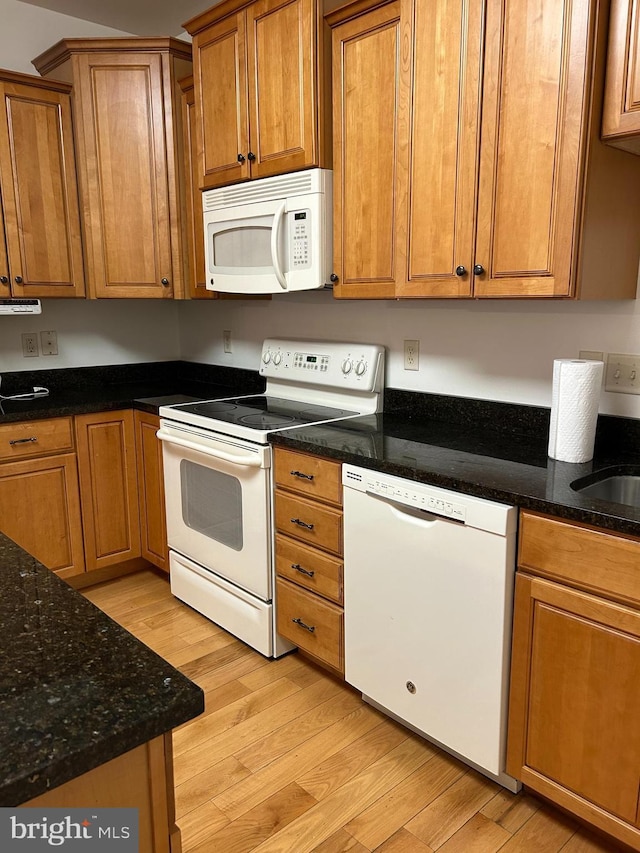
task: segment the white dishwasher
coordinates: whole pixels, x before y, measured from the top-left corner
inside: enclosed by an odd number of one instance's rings
[[[344,591],[346,680],[362,692],[363,698],[514,792],[521,784],[505,772],[506,733],[517,515],[516,508],[349,465],[344,465]]]

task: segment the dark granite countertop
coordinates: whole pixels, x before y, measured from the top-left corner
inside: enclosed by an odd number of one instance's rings
[[[134,408],[157,414],[160,406],[199,399],[210,399],[262,392],[265,381],[254,371],[181,362],[163,362],[134,365],[121,365],[90,368],[76,368],[6,374],[3,378],[0,393],[5,396],[31,390],[35,384],[49,388],[50,395],[27,401],[0,400],[0,424],[20,421],[59,417],[129,408]]]
[[[272,434],[270,440],[274,445],[317,454],[392,475],[593,525],[622,533],[640,536],[640,509],[587,497],[571,488],[571,483],[611,467],[622,473],[640,473],[640,421],[600,416],[594,460],[581,464],[554,461],[547,456],[549,410],[461,400],[459,411],[447,410],[453,398],[443,407],[441,398],[419,395],[422,399],[418,406],[407,408],[405,397],[397,409],[390,399],[390,410],[380,415],[367,416],[323,426],[301,427]]]
[[[2,595],[0,599],[0,630],[3,651],[0,660],[0,807],[16,806],[158,736],[202,713],[204,705],[202,690],[0,532],[0,571],[2,578]]]

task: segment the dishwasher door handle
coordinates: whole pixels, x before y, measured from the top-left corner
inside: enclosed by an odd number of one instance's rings
[[[414,523],[423,526],[430,527],[439,522],[449,522],[458,525],[464,526],[464,521],[433,513],[429,511],[416,507],[409,506],[405,504],[366,490],[365,494],[369,497],[377,500],[388,505],[395,515],[408,523]]]

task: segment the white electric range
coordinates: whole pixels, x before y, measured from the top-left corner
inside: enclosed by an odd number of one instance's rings
[[[273,432],[374,414],[382,410],[384,379],[384,347],[369,344],[269,339],[262,346],[260,372],[266,379],[265,393],[160,407],[161,426],[157,436],[163,441],[163,453],[171,586],[174,595],[266,656],[278,657],[292,647],[275,633],[272,504],[271,448],[268,441]]]

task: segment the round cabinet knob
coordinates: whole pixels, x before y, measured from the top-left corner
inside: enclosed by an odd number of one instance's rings
[[[455,270],[455,274],[460,277],[464,276],[467,272],[466,267],[462,265],[458,265]]]
[[[356,365],[355,369],[356,375],[361,376],[366,372],[367,366],[366,362],[362,360],[360,360]]]
[[[237,156],[237,160],[240,164],[244,163],[246,159],[244,155],[241,153],[240,152]]]
[[[15,276],[15,283],[20,284],[22,284],[23,280],[22,276]]]
[[[161,284],[166,287],[167,285],[168,287],[170,283],[168,278],[162,278],[161,280]]]
[[[330,281],[333,283],[335,283],[339,281],[339,277],[336,273],[332,273],[330,276]]]
[[[474,265],[473,271],[475,275],[482,275],[485,271],[484,267],[480,264],[475,264],[477,265]]]
[[[3,275],[1,276],[0,277],[0,283],[5,285],[9,283],[9,279],[7,276]]]
[[[268,364],[271,360],[271,355],[269,351],[267,351],[262,355],[262,360],[264,364]]]
[[[282,360],[282,356],[280,352],[278,352],[274,355],[273,360],[273,362],[276,366],[280,364]]]
[[[247,156],[250,162],[254,162],[256,160],[256,156],[253,152],[249,151]]]
[[[344,375],[348,375],[351,371],[353,367],[353,362],[349,359],[345,359],[342,363],[341,368]]]

